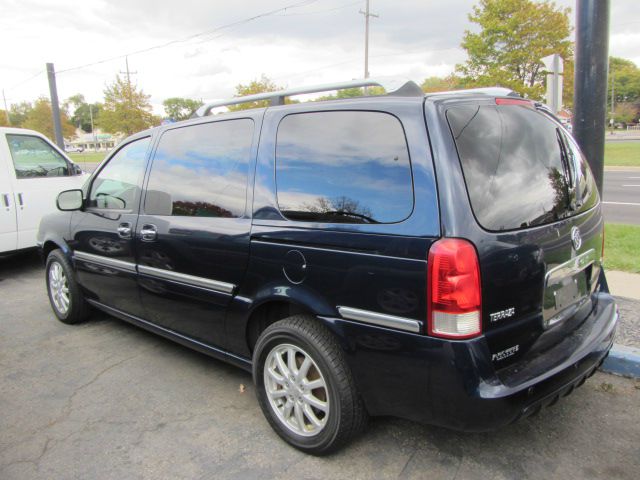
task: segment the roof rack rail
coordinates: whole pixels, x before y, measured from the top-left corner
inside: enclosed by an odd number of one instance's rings
[[[288,89],[278,91],[262,93],[233,98],[225,100],[207,103],[196,110],[192,117],[203,117],[209,114],[213,108],[239,104],[263,100],[269,100],[272,106],[280,105],[284,105],[286,97],[303,94],[315,93],[361,87],[374,86],[378,86],[382,87],[386,90],[388,95],[405,96],[425,96],[420,87],[414,82],[409,80],[393,77],[382,77],[375,79],[368,79],[347,81],[343,82]]]
[[[453,94],[481,94],[493,96],[516,97],[521,97],[518,93],[511,89],[502,87],[481,87],[483,88],[478,88],[455,90],[427,93],[426,96],[433,96]]]

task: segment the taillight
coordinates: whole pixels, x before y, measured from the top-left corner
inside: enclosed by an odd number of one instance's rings
[[[481,312],[481,291],[479,265],[477,253],[474,246],[469,242],[462,239],[447,238],[436,241],[431,247],[428,256],[427,303],[427,331],[429,335],[445,338],[456,339],[465,339],[480,335],[482,331]]]

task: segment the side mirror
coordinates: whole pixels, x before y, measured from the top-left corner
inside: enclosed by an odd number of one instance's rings
[[[59,194],[56,201],[58,209],[62,211],[71,211],[80,210],[83,206],[83,191],[79,189],[73,189],[64,191]]]
[[[81,175],[83,172],[80,166],[75,163],[72,163],[72,175]]]

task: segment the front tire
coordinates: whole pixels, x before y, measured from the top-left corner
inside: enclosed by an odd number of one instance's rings
[[[49,253],[47,259],[45,268],[47,289],[51,307],[58,320],[67,324],[76,324],[84,320],[88,317],[89,309],[79,285],[76,282],[73,270],[67,258],[60,249],[56,249]]]
[[[253,355],[253,376],[259,402],[263,412],[273,429],[289,444],[307,453],[322,455],[337,450],[363,429],[366,423],[367,415],[342,351],[331,333],[312,316],[296,315],[275,323],[267,328],[258,339]]]

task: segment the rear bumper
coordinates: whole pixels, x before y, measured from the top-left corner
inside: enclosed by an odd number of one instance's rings
[[[612,345],[618,317],[617,308],[612,297],[605,293],[599,293],[595,308],[589,317],[560,343],[542,354],[505,371],[496,372],[491,361],[491,355],[483,337],[467,341],[445,341],[418,334],[405,333],[338,319],[324,318],[325,323],[341,339],[358,387],[369,412],[373,415],[390,415],[465,431],[483,431],[495,429],[536,412],[544,406],[571,392],[596,370],[606,357]]]

